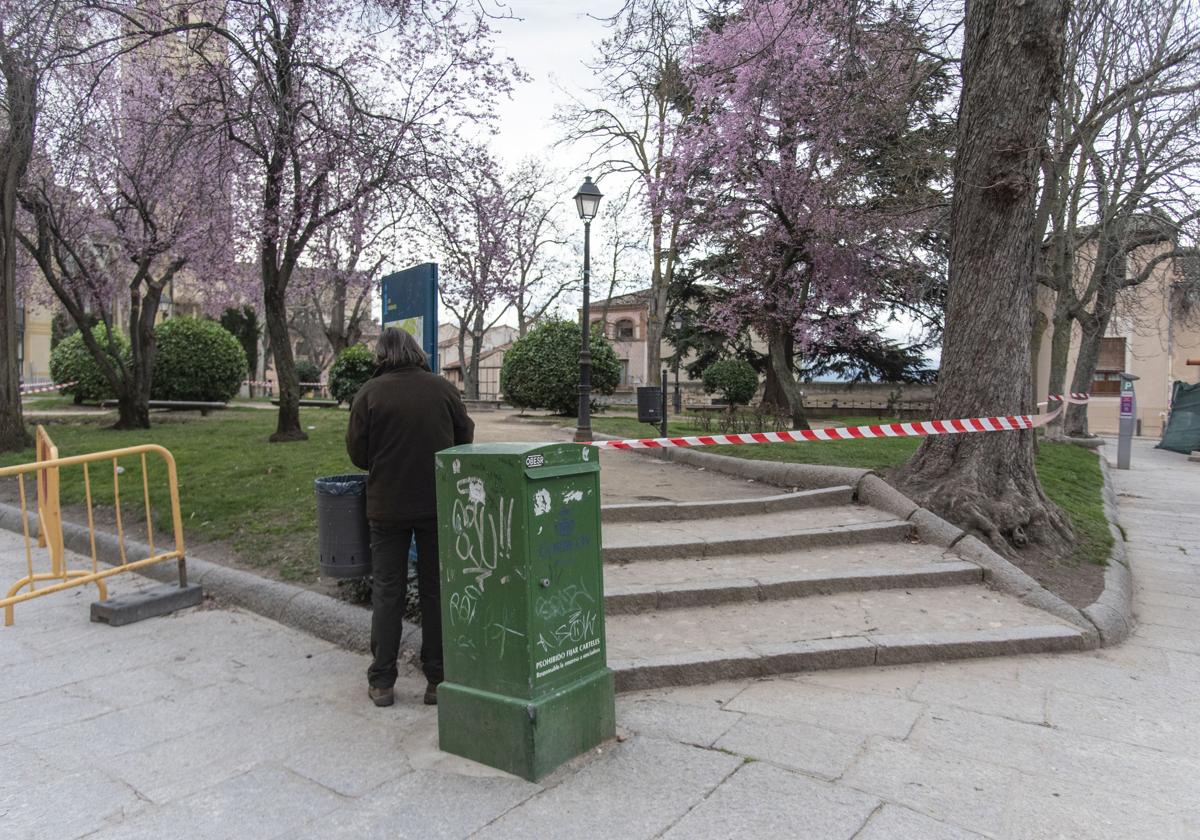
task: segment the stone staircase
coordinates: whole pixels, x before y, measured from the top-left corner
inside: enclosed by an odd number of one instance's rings
[[[1086,640],[1080,628],[985,586],[983,568],[939,547],[920,543],[910,523],[854,500],[852,487],[841,486],[737,501],[607,505],[603,509],[608,658],[620,691],[693,684],[818,669],[906,663],[990,655],[1082,649]]]

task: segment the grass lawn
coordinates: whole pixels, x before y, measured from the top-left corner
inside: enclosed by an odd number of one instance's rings
[[[77,408],[73,397],[59,395],[52,393],[30,396],[22,399],[22,406],[25,411],[39,411],[72,409]]]
[[[271,569],[283,579],[309,582],[316,579],[314,477],[356,471],[344,452],[347,411],[327,409],[304,411],[301,419],[311,440],[302,443],[268,444],[267,439],[275,427],[276,415],[272,411],[229,409],[202,419],[164,419],[148,431],[114,431],[97,424],[57,423],[46,427],[63,456],[156,442],[170,450],[177,461],[182,515],[189,542],[226,541],[245,565]],[[169,509],[165,486],[165,471],[157,457],[149,456],[148,465],[157,537],[169,531]],[[125,471],[121,478],[122,508],[129,513],[142,510],[140,461],[135,457],[121,461]],[[81,468],[66,468],[61,472],[63,505],[83,503]],[[95,465],[90,472],[95,502],[112,506],[112,472]],[[0,455],[0,465],[33,461],[34,452]],[[15,480],[0,481],[7,498],[15,496]],[[137,538],[146,538],[140,526],[128,529]],[[27,480],[27,492],[32,496],[33,483]]]
[[[225,542],[243,565],[262,569],[289,581],[312,582],[316,580],[314,477],[356,471],[343,452],[347,411],[327,409],[303,411],[302,419],[311,440],[303,443],[267,444],[277,418],[272,411],[233,408],[202,419],[164,418],[148,431],[116,432],[103,427],[112,418],[58,423],[46,426],[64,456],[152,442],[167,447],[178,463],[182,513],[189,542]],[[1102,478],[1095,454],[1067,444],[1042,444],[1037,467],[1047,494],[1067,511],[1082,539],[1075,559],[1102,563],[1111,546],[1101,499]],[[919,443],[914,439],[878,439],[827,443],[713,447],[710,451],[729,456],[869,468],[884,472],[902,464]],[[170,531],[164,469],[154,457],[148,459],[157,538]],[[133,458],[122,461],[123,509],[129,517],[142,510],[140,462]],[[597,431],[634,437],[652,436],[650,427],[631,418],[597,417],[592,421]],[[80,467],[62,470],[63,502],[67,506],[83,504],[82,473]],[[91,470],[93,495],[99,505],[112,505],[112,472],[97,466]],[[0,455],[0,466],[32,461],[34,452]],[[0,492],[5,500],[15,500],[15,480],[1,480]],[[685,421],[671,426],[671,434],[694,434],[697,430]],[[844,418],[849,426],[878,421],[873,418]],[[133,538],[144,538],[143,529],[125,522]],[[26,489],[32,499],[33,483],[29,481]]]
[[[1103,480],[1096,453],[1070,444],[1043,441],[1040,445],[1036,465],[1039,477],[1048,496],[1068,514],[1080,539],[1072,561],[1106,564],[1112,545],[1102,501]],[[716,454],[749,459],[870,469],[885,474],[903,464],[921,443],[919,438],[878,438],[846,441],[708,447],[706,451]],[[592,421],[593,428],[601,433],[638,438],[659,436],[651,427],[634,419],[595,417]],[[685,419],[669,422],[668,431],[671,436],[695,435],[701,433],[693,420]],[[847,417],[827,422],[831,425],[866,425],[895,422],[894,418]]]

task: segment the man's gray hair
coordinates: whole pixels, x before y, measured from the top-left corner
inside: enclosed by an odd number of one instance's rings
[[[376,363],[382,367],[422,367],[428,369],[429,365],[427,356],[414,337],[408,332],[392,327],[386,327],[380,335],[375,350]]]

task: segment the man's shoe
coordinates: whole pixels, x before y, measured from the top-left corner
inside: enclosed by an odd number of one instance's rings
[[[369,686],[368,691],[369,697],[376,707],[380,707],[391,706],[394,702],[394,689],[391,687],[379,687]]]
[[[437,705],[438,683],[428,682],[424,695],[424,705]]]

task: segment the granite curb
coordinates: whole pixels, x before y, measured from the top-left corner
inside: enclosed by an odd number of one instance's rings
[[[1132,629],[1132,579],[1125,558],[1124,541],[1116,524],[1116,498],[1105,460],[1099,457],[1105,477],[1105,509],[1114,538],[1114,548],[1105,575],[1105,589],[1093,604],[1080,610],[1042,586],[1036,580],[974,536],[915,503],[871,470],[755,461],[694,451],[686,448],[626,450],[788,488],[815,489],[832,484],[846,484],[855,488],[854,499],[910,522],[922,541],[941,547],[983,568],[986,582],[998,590],[1071,623],[1083,632],[1087,647],[1109,646],[1121,642]],[[596,435],[597,439],[620,439],[612,436]]]
[[[309,589],[190,556],[187,561],[189,583],[199,583],[209,595],[221,603],[241,608],[353,651],[364,652],[369,650],[371,612]],[[96,557],[103,563],[114,566],[121,563],[120,545],[116,535],[96,530]],[[64,545],[67,549],[86,556],[91,554],[88,530],[80,525],[63,522]],[[176,564],[167,561],[161,564],[144,568],[137,573],[155,580],[168,583],[178,581]],[[20,508],[0,503],[0,527],[22,534]],[[401,652],[410,658],[420,650],[421,630],[406,623]],[[126,553],[132,556],[150,556],[150,547],[137,541],[126,539]],[[35,532],[34,516],[30,514],[30,534]]]
[[[1109,529],[1114,541],[1108,564],[1105,571],[1105,586],[1099,598],[1082,612],[1097,626],[1103,646],[1117,645],[1130,635],[1135,625],[1133,613],[1133,580],[1128,558],[1124,533],[1119,524],[1119,510],[1117,496],[1110,466],[1104,456],[1099,456],[1099,462],[1104,481],[1103,495],[1105,512]]]

